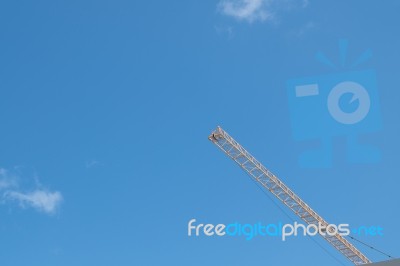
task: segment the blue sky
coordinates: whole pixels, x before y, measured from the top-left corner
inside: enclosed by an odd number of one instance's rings
[[[227,1],[50,1],[1,1],[0,6],[0,115],[2,128],[0,142],[0,260],[3,265],[319,265],[341,265],[308,238],[294,238],[284,243],[277,239],[259,238],[250,241],[240,238],[188,238],[187,223],[192,217],[204,223],[257,222],[291,222],[248,178],[245,174],[207,140],[207,135],[219,124],[285,182],[329,222],[355,225],[378,225],[384,227],[384,237],[359,237],[364,241],[398,257],[399,157],[400,74],[400,39],[398,33],[400,3],[396,1],[267,1],[261,0]],[[286,84],[289,80],[313,77],[317,82],[320,77],[373,69],[376,74],[378,96],[370,100],[380,105],[378,119],[382,126],[369,132],[354,126],[349,132],[380,151],[380,160],[373,163],[352,163],[346,160],[346,134],[333,137],[333,163],[328,167],[304,168],[298,161],[300,152],[319,144],[315,140],[300,142],[295,140]],[[352,62],[369,48],[374,56],[357,67],[341,66],[338,41],[348,39],[347,59]],[[339,66],[335,70],[314,59],[319,50]],[[345,265],[351,265],[339,254],[318,238],[319,243]],[[385,258],[359,246],[372,259],[377,261]],[[305,115],[304,124],[315,122]]]

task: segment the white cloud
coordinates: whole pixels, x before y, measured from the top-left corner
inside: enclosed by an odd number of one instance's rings
[[[275,19],[275,14],[278,10],[285,9],[289,10],[295,8],[306,8],[309,4],[309,0],[219,0],[218,8],[221,13],[225,15],[230,16],[242,21],[246,21],[251,23],[255,21],[270,21]]]
[[[47,214],[54,214],[58,209],[63,199],[61,192],[57,191],[51,191],[47,189],[43,188],[36,176],[34,178],[34,184],[27,187],[22,188],[21,179],[18,175],[13,173],[14,172],[0,167],[0,203],[4,204],[11,201],[16,201],[22,208],[31,207]]]
[[[85,162],[85,165],[87,169],[89,169],[100,165],[100,162],[94,159],[92,159],[90,160]]]
[[[61,193],[57,191],[51,192],[44,190],[36,190],[29,193],[23,193],[15,191],[10,191],[5,193],[5,198],[18,201],[21,206],[24,207],[29,206],[46,213],[51,214],[55,213],[63,199]]]
[[[17,186],[17,181],[16,177],[10,174],[6,169],[2,168],[0,168],[0,191],[6,189]]]
[[[219,4],[219,8],[222,13],[226,15],[231,16],[239,20],[245,20],[249,22],[252,22],[257,20],[264,21],[268,19],[272,18],[272,16],[269,12],[265,6],[268,2],[265,0],[222,0]]]

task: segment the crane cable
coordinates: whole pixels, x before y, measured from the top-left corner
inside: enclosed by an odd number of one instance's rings
[[[257,186],[271,201],[279,210],[293,222],[295,222],[295,220],[292,216],[288,214],[286,210],[285,210],[272,198],[270,194],[265,191],[265,188],[262,186],[251,177],[249,176],[245,170],[241,168],[246,174]],[[364,242],[359,240],[354,237],[349,235],[348,237],[355,241],[356,241],[365,246],[389,258],[394,259],[396,258],[382,251],[377,249],[370,245]],[[342,265],[346,265],[344,263],[340,261],[340,260],[324,247],[313,238],[311,236],[307,236],[322,249],[331,257],[337,262]]]
[[[392,256],[380,250],[379,250],[368,244],[355,238],[355,237],[349,235],[348,237],[371,249],[377,252],[382,254],[383,255],[388,257],[389,258],[394,259],[396,258]]]

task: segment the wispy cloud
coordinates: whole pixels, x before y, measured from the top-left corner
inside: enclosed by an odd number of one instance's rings
[[[88,169],[95,167],[100,165],[100,162],[94,159],[92,159],[90,160],[85,162],[85,167]]]
[[[297,7],[304,8],[308,6],[309,2],[308,0],[220,0],[218,5],[218,9],[222,14],[233,17],[238,20],[242,21],[246,21],[251,23],[257,21],[272,21],[275,19],[277,11],[284,9],[292,9]]]
[[[292,35],[296,37],[301,37],[307,34],[307,33],[317,29],[318,27],[314,22],[310,21],[302,25],[297,29],[296,29],[291,32],[290,31],[290,35]]]
[[[216,26],[214,27],[216,32],[221,35],[224,35],[228,37],[228,39],[231,39],[234,35],[233,27],[229,26]]]
[[[48,191],[44,190],[36,190],[32,192],[24,193],[13,191],[5,192],[4,197],[7,199],[14,200],[18,202],[24,208],[28,206],[34,208],[39,211],[50,214],[52,214],[56,212],[63,198],[62,197],[61,193],[57,191],[53,192]]]
[[[10,173],[10,172],[3,168],[0,168],[0,191],[14,187],[16,187],[18,182],[16,176]]]
[[[4,204],[12,202],[17,202],[19,207],[25,208],[30,207],[47,214],[52,214],[56,213],[63,199],[61,192],[57,191],[51,191],[43,187],[39,182],[37,177],[34,177],[34,187],[22,188],[20,179],[21,179],[18,175],[4,168],[0,168],[0,190],[1,202]]]
[[[244,20],[250,22],[256,21],[257,20],[264,21],[271,18],[272,16],[266,6],[267,6],[268,2],[264,0],[222,0],[219,4],[219,8],[222,13],[228,16],[231,16],[239,20]]]

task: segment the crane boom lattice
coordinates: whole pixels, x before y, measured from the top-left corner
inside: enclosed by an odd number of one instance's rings
[[[259,162],[226,132],[218,126],[217,129],[210,134],[209,139],[231,158],[253,178],[266,189],[269,191],[285,205],[289,208],[307,224],[313,224],[327,227],[329,224],[278,178]],[[372,262],[352,244],[332,229],[331,227],[329,231],[332,235],[326,233],[320,235],[354,264],[359,265],[370,263]]]

